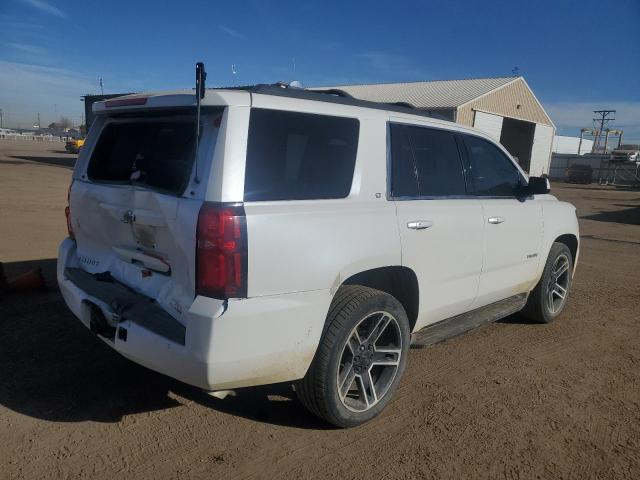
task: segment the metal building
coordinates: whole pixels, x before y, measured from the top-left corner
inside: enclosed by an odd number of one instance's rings
[[[578,155],[583,155],[591,153],[593,149],[594,142],[593,140],[585,139],[578,137],[564,136],[556,135],[553,142],[552,153]]]
[[[403,102],[456,122],[478,128],[502,143],[511,154],[516,157],[523,169],[533,175],[548,173],[555,130],[554,124],[524,79],[520,76],[420,82],[355,85],[347,85],[328,87],[342,90],[359,99],[388,103]]]

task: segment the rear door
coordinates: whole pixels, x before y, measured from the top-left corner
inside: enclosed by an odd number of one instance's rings
[[[428,127],[390,123],[390,195],[395,201],[402,247],[402,264],[412,269],[418,277],[420,293],[420,308],[416,329],[464,312],[469,309],[476,296],[482,264],[482,209],[479,201],[468,195],[465,179],[465,174],[455,133],[450,131]]]
[[[472,135],[461,135],[465,145],[469,164],[469,178],[482,207],[484,256],[483,266],[477,298],[473,308],[489,304],[529,290],[535,278],[540,258],[543,228],[541,204],[532,197],[524,198],[516,196],[518,185],[525,181],[520,171],[509,157],[497,146],[485,139]]]
[[[195,153],[195,119],[194,115],[168,114],[141,114],[107,119],[101,129],[84,170],[75,176],[70,197],[72,225],[77,244],[78,259],[81,267],[91,273],[109,272],[113,278],[158,301],[169,313],[180,319],[193,301],[195,289],[195,234],[198,215],[203,199],[194,198],[192,190]],[[214,115],[204,115],[200,152],[212,152],[211,146],[218,134]],[[202,153],[198,159],[199,168],[204,169],[206,165]]]

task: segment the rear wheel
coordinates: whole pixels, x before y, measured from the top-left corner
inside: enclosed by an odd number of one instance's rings
[[[522,313],[533,320],[543,323],[549,323],[559,316],[565,307],[572,280],[573,260],[571,252],[565,244],[557,242],[552,245],[542,276],[538,284],[532,292]]]
[[[349,427],[361,424],[375,417],[388,404],[404,370],[409,344],[409,323],[402,305],[393,297],[381,291],[361,286],[343,286],[337,293],[332,303],[327,320],[327,327],[307,375],[295,387],[301,401],[311,412],[339,427]]]

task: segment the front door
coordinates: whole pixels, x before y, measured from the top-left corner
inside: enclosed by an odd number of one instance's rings
[[[470,135],[463,135],[469,164],[470,178],[482,207],[483,221],[483,240],[484,258],[477,298],[473,307],[480,307],[530,290],[535,279],[541,252],[543,230],[541,204],[532,197],[524,198],[516,196],[518,185],[523,182],[524,178],[511,159],[498,147],[485,139]]]
[[[391,151],[390,193],[396,204],[402,248],[402,264],[412,269],[418,277],[420,295],[419,310],[416,329],[469,310],[476,296],[482,264],[483,213],[480,201],[468,195],[456,132],[429,127],[412,126],[392,123],[390,127]]]

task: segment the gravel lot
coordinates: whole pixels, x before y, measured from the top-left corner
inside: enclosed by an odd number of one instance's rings
[[[74,157],[63,152],[63,143],[0,141],[0,258],[9,277],[34,265],[44,266],[49,291],[8,295],[0,304],[0,478],[232,478],[479,478],[530,479],[640,478],[640,192],[590,186],[553,185],[553,194],[578,206],[582,238],[580,261],[568,307],[562,318],[549,326],[530,324],[518,315],[432,347],[411,352],[407,370],[395,400],[378,419],[357,429],[333,430],[307,413],[286,387],[243,389],[237,397],[217,400],[197,390],[128,362],[92,336],[67,310],[54,282],[56,247],[67,232],[63,213]]]

